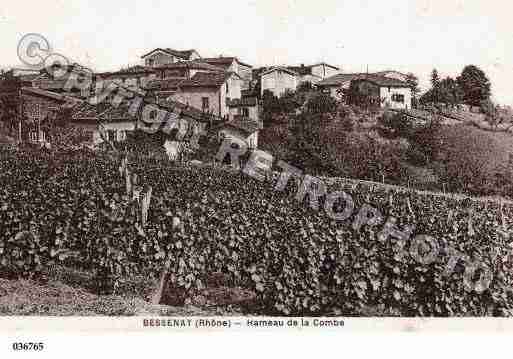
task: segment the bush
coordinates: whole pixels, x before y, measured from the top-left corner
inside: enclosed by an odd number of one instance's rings
[[[335,99],[329,95],[321,92],[317,92],[307,101],[306,106],[306,112],[309,114],[331,114],[335,112],[337,107],[337,103]]]
[[[436,261],[429,264],[420,263],[410,256],[398,258],[396,241],[380,239],[377,234],[381,227],[366,225],[359,230],[351,229],[357,211],[346,221],[334,223],[323,212],[311,211],[287,195],[272,192],[277,177],[262,183],[241,174],[212,169],[175,168],[163,164],[153,165],[143,160],[133,163],[143,183],[153,186],[154,191],[146,234],[141,234],[133,228],[134,218],[130,211],[116,210],[123,202],[124,184],[118,180],[118,163],[109,159],[82,155],[53,157],[43,154],[27,156],[19,153],[2,156],[5,171],[0,174],[0,205],[8,204],[8,210],[1,212],[2,244],[15,237],[21,223],[34,223],[33,231],[39,234],[40,243],[28,242],[29,250],[41,251],[43,243],[54,243],[57,234],[60,250],[80,251],[73,264],[87,270],[119,275],[139,273],[154,277],[162,270],[165,260],[170,263],[170,282],[190,296],[203,287],[213,273],[222,273],[231,287],[241,287],[256,292],[259,305],[253,312],[264,315],[361,315],[369,308],[375,308],[378,314],[410,316],[509,316],[513,307],[513,298],[510,293],[513,277],[509,261],[499,260],[508,253],[508,238],[497,235],[497,223],[509,228],[513,225],[513,209],[509,204],[501,208],[494,202],[472,202],[387,189],[372,185],[341,181],[330,182],[328,191],[343,190],[352,196],[356,210],[366,204],[375,207],[385,216],[395,216],[398,229],[410,224],[417,225],[414,234],[425,233],[434,237],[441,249]],[[449,246],[491,269],[493,276],[487,291],[468,290],[463,276],[464,266],[458,264],[451,276],[445,276],[446,264],[450,258]],[[19,163],[31,164],[20,168]]]
[[[379,118],[378,123],[385,137],[392,138],[396,138],[400,137],[404,138],[408,138],[411,136],[413,129],[413,125],[411,121],[404,113],[400,112],[387,111]]]
[[[508,177],[507,168],[511,148],[509,143],[502,143],[497,135],[471,126],[460,125],[444,127],[440,134],[440,151],[437,156],[440,166],[438,170],[441,178],[448,186],[451,191],[466,192],[478,195],[512,195],[504,191],[507,187],[503,182]],[[500,186],[497,182],[498,178],[502,178]],[[510,176],[509,183],[513,181]]]
[[[411,145],[410,150],[411,160],[414,165],[426,165],[434,161],[441,147],[441,141],[440,136],[443,129],[439,118],[436,117],[424,124],[417,126],[411,130],[408,139]]]
[[[429,161],[427,155],[420,149],[416,146],[411,145],[409,149],[408,148],[407,156],[409,163],[410,163],[415,166],[422,167],[427,165]]]

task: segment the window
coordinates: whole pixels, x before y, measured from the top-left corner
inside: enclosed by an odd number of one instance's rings
[[[392,97],[392,101],[394,101],[400,103],[404,103],[404,95],[402,94],[393,94]]]
[[[245,107],[243,108],[242,109],[242,116],[247,117],[249,117],[249,109]]]
[[[226,82],[226,92],[228,95],[229,91],[229,82]]]
[[[202,97],[202,110],[204,111],[208,111],[209,109],[209,98],[207,97]]]
[[[154,64],[154,59],[148,59],[148,66],[152,67]]]

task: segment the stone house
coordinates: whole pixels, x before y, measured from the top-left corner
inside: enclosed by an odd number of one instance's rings
[[[385,77],[394,79],[399,80],[405,82],[407,81],[408,75],[398,71],[394,70],[385,70],[387,71],[383,71],[375,73],[377,75],[383,76]]]
[[[338,73],[340,70],[339,68],[325,63],[320,63],[306,66],[303,63],[299,66],[288,66],[287,68],[295,72],[299,75],[299,83],[309,82],[315,85],[319,82]]]
[[[407,83],[396,79],[373,74],[369,74],[352,80],[350,85],[355,88],[358,93],[363,94],[374,104],[383,107],[397,109],[410,109],[412,106],[412,93],[411,89]]]
[[[60,109],[66,107],[72,107],[81,102],[75,98],[37,88],[29,87],[23,87],[21,92],[22,94],[22,107],[24,120],[22,126],[22,131],[30,142],[49,142],[49,133],[53,126],[53,121],[55,120]]]
[[[135,130],[136,122],[137,118],[129,113],[127,104],[125,103],[116,108],[107,103],[102,103],[95,106],[88,103],[83,103],[73,109],[70,125],[83,130],[88,142],[96,145],[103,142],[102,133],[111,141],[116,142],[124,141],[127,137],[127,133]]]
[[[199,61],[222,68],[226,71],[233,72],[237,74],[241,77],[243,81],[242,85],[242,89],[249,89],[252,79],[252,74],[253,70],[252,66],[239,60],[237,57],[225,57],[221,56],[216,58],[203,58]]]
[[[241,116],[235,116],[233,119],[227,122],[223,125],[219,131],[219,135],[220,139],[236,139],[240,140],[245,141],[248,146],[248,149],[253,150],[258,149],[258,137],[260,126],[258,122],[245,118]]]
[[[228,117],[230,114],[229,104],[230,100],[241,98],[241,89],[243,81],[240,76],[232,72],[197,72],[189,79],[185,79],[179,82],[176,90],[168,99],[177,101],[193,107],[202,111],[207,112],[219,117]]]
[[[267,90],[271,92],[276,96],[279,97],[284,94],[288,90],[295,91],[298,85],[299,79],[299,74],[296,72],[284,67],[274,67],[264,71],[260,75],[261,87],[261,96]]]
[[[323,91],[330,94],[334,98],[341,100],[342,98],[342,91],[349,89],[351,82],[352,81],[366,75],[367,74],[361,73],[341,73],[329,77],[317,83],[316,86]]]
[[[157,48],[141,56],[144,62],[145,66],[151,67],[155,67],[172,64],[173,63],[183,61],[190,61],[202,58],[197,51],[193,49],[187,50],[177,50],[169,48]]]
[[[99,73],[95,74],[95,81],[111,81],[126,88],[134,90],[145,88],[149,81],[153,80],[157,78],[157,72],[153,68],[137,65],[128,68],[113,72],[109,72]]]
[[[233,99],[228,101],[228,105],[230,112],[231,118],[238,116],[250,119],[257,122],[260,122],[260,108],[259,99],[255,96],[243,96],[239,99]]]

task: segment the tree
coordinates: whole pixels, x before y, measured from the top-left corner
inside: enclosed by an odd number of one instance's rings
[[[420,91],[420,88],[418,87],[419,83],[419,81],[417,77],[412,73],[408,73],[406,78],[406,82],[409,86],[411,89],[413,95],[415,98]]]
[[[335,99],[328,94],[322,93],[323,92],[318,92],[307,101],[306,106],[307,113],[314,114],[323,114],[334,113],[337,108],[337,103]]]
[[[437,70],[435,69],[434,68],[431,74],[431,81],[432,89],[430,90],[431,94],[431,102],[438,103],[440,100],[440,93],[439,89],[440,85],[440,78]]]
[[[461,74],[457,79],[458,84],[463,92],[463,101],[470,106],[480,106],[483,101],[489,100],[491,93],[491,84],[485,73],[478,67],[474,65],[468,65],[463,70]]]
[[[450,77],[447,77],[440,82],[438,94],[439,94],[439,101],[443,102],[447,104],[453,105],[453,106],[458,104],[462,102],[463,96],[463,92],[457,82],[457,81]]]
[[[439,86],[440,82],[440,78],[437,70],[435,69],[434,68],[431,74],[431,82],[432,88],[436,88]]]
[[[313,86],[311,82],[310,81],[306,81],[301,83],[300,83],[296,90],[298,92],[309,92],[313,90]]]
[[[419,82],[417,77],[412,73],[408,73],[406,78],[406,82],[409,86],[411,90],[412,96],[412,104],[415,108],[416,107],[417,101],[417,97],[420,91],[420,89],[418,86]]]

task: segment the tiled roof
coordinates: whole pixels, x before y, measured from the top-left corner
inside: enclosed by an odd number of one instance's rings
[[[252,106],[256,106],[258,103],[257,97],[244,97],[240,99],[233,99],[227,100],[227,106],[230,107]]]
[[[224,124],[224,126],[228,127],[232,127],[238,130],[240,130],[246,133],[247,134],[251,134],[259,130],[260,127],[257,121],[255,121],[246,117],[240,116],[234,116],[234,119]]]
[[[136,121],[136,117],[129,113],[130,103],[121,103],[117,108],[107,103],[101,103],[95,106],[88,103],[84,103],[72,110],[72,114],[71,116],[72,120],[79,122],[94,122],[92,123],[102,122]]]
[[[298,74],[298,73],[285,67],[273,67],[265,71],[261,72],[260,76],[276,71],[281,71],[286,72],[294,76],[297,76]]]
[[[311,75],[312,73],[312,67],[310,66],[306,66],[302,65],[304,66],[288,66],[287,68],[303,76],[306,75]]]
[[[241,96],[242,98],[249,97],[258,97],[260,94],[256,88],[251,88],[249,89],[242,89],[241,92]]]
[[[183,78],[169,78],[165,79],[158,79],[152,80],[147,83],[146,88],[150,90],[165,91],[171,91],[176,90],[179,86],[185,79]]]
[[[251,67],[253,67],[252,66],[239,60],[237,57],[224,57],[220,56],[222,57],[206,58],[202,58],[200,61],[215,65],[222,66],[225,68],[227,68],[235,61],[244,66]]]
[[[351,81],[365,75],[367,75],[363,73],[348,73],[344,74],[338,74],[327,78],[321,81],[316,84],[318,86],[339,86],[349,81]]]
[[[30,82],[40,77],[40,76],[39,72],[38,74],[23,74],[18,76],[18,77],[21,81]]]
[[[138,118],[129,113],[130,107],[128,103],[123,103],[116,107],[112,106],[110,107],[99,115],[101,122],[105,121],[108,122],[121,121],[126,120],[130,121],[134,121]]]
[[[210,73],[198,72],[190,79],[185,79],[180,85],[180,87],[219,87],[231,76],[235,74],[231,72],[215,73]]]
[[[161,70],[172,69],[184,69],[203,70],[207,70],[221,72],[226,70],[223,67],[217,66],[207,63],[202,60],[196,60],[194,61],[181,61],[169,64],[167,64],[155,67],[155,69]]]
[[[333,68],[333,69],[340,70],[340,68],[326,63],[324,62],[320,62],[322,63],[317,63],[309,66],[312,67],[313,67],[322,65]]]
[[[71,116],[72,120],[84,120],[97,119],[98,117],[99,112],[98,110],[98,106],[94,106],[86,102],[85,102],[81,104],[72,109],[72,113]]]
[[[384,71],[376,72],[375,74],[379,75],[386,76],[387,74],[394,73],[401,76],[405,77],[409,76],[408,75],[398,71],[394,70],[388,70]]]
[[[58,102],[66,102],[71,100],[66,96],[53,92],[33,87],[22,87],[22,93],[30,95],[34,95],[47,98],[47,99],[51,99]]]
[[[368,74],[364,73],[355,73],[351,74],[338,74],[325,79],[317,83],[317,86],[339,86],[350,81],[357,80],[366,80],[380,86],[387,87],[409,87],[407,83],[393,78],[386,77],[378,73],[377,74],[373,73]]]
[[[100,76],[100,77],[105,76],[115,75],[130,74],[151,73],[155,73],[155,70],[149,67],[139,65],[135,65],[118,71],[100,73],[96,74]]]
[[[194,49],[184,50],[177,50],[169,48],[157,48],[147,53],[140,57],[144,58],[150,55],[154,52],[157,51],[161,51],[177,57],[179,57],[185,60],[189,60],[191,56],[195,51]]]
[[[0,145],[11,145],[16,143],[16,140],[11,137],[4,134],[0,134]]]
[[[158,105],[164,108],[169,111],[173,112],[178,113],[183,116],[188,117],[200,121],[209,121],[212,119],[218,120],[220,119],[210,114],[204,112],[198,109],[187,105],[180,102],[169,99],[159,103]]]
[[[405,88],[410,87],[407,83],[396,79],[383,76],[374,74],[369,74],[367,75],[361,76],[357,79],[359,80],[363,80],[371,82],[379,86],[386,87],[403,87]]]

